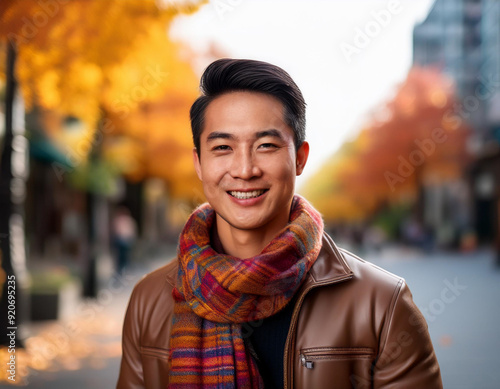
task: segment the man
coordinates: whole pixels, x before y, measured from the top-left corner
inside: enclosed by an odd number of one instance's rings
[[[404,280],[339,249],[324,231],[321,216],[306,200],[294,194],[295,177],[301,174],[308,158],[309,146],[305,139],[305,103],[299,88],[285,71],[268,63],[248,60],[223,59],[214,62],[205,70],[200,83],[202,94],[191,107],[191,122],[195,148],[193,152],[195,167],[208,201],[191,215],[180,236],[177,259],[145,277],[133,290],[125,320],[123,334],[123,356],[117,388],[282,388],[311,389],[336,388],[442,388],[439,368],[423,317],[414,304]]]

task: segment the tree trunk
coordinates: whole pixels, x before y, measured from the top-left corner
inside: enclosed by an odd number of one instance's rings
[[[2,287],[0,304],[1,326],[0,344],[10,346],[15,342],[15,345],[22,345],[18,336],[18,327],[22,322],[28,311],[27,293],[25,289],[27,273],[26,268],[25,233],[24,222],[24,201],[26,193],[26,182],[28,174],[28,143],[24,135],[24,109],[19,98],[16,94],[17,85],[14,72],[16,56],[16,49],[10,41],[7,46],[7,59],[6,74],[7,78],[5,104],[5,132],[0,164],[0,251],[1,269],[3,282]],[[15,337],[8,336],[15,332]]]

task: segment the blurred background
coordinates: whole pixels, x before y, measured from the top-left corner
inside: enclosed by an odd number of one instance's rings
[[[307,129],[311,152],[306,172],[297,180],[297,189],[323,213],[327,228],[338,244],[405,278],[429,324],[446,388],[498,388],[500,339],[495,325],[500,322],[500,23],[500,0],[338,0],[334,1],[236,0],[185,1],[163,0],[2,0],[0,7],[0,250],[1,271],[0,387],[25,386],[32,388],[114,388],[119,370],[122,319],[132,287],[143,275],[174,258],[179,231],[192,209],[205,200],[192,163],[188,109],[198,94],[198,79],[207,64],[220,57],[252,58],[271,62],[286,69],[301,88],[308,104]]]

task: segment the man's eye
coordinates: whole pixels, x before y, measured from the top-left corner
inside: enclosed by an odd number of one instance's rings
[[[216,151],[223,151],[230,150],[230,147],[227,145],[220,145],[216,146],[211,150]]]
[[[259,148],[269,149],[273,148],[277,148],[278,147],[274,144],[270,143],[265,143],[260,145],[259,144]]]

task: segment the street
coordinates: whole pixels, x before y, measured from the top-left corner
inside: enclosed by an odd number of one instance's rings
[[[431,335],[441,368],[445,389],[494,389],[499,387],[500,377],[500,358],[498,353],[500,342],[496,327],[500,320],[500,269],[494,267],[492,252],[482,251],[472,254],[441,253],[427,256],[398,248],[391,250],[387,249],[381,254],[366,254],[365,259],[405,278],[414,296],[414,300],[426,317]],[[87,343],[89,348],[81,359],[65,365],[61,364],[39,371],[32,370],[28,380],[28,388],[37,389],[47,388],[60,389],[114,388],[119,370],[120,352],[119,344],[121,324],[132,285],[143,273],[161,265],[164,261],[156,259],[144,267],[134,269],[130,284],[113,297],[111,303],[95,315],[94,322],[99,322],[101,331],[87,332]],[[48,324],[35,328],[40,332],[47,331]],[[106,331],[102,323],[108,323]]]

